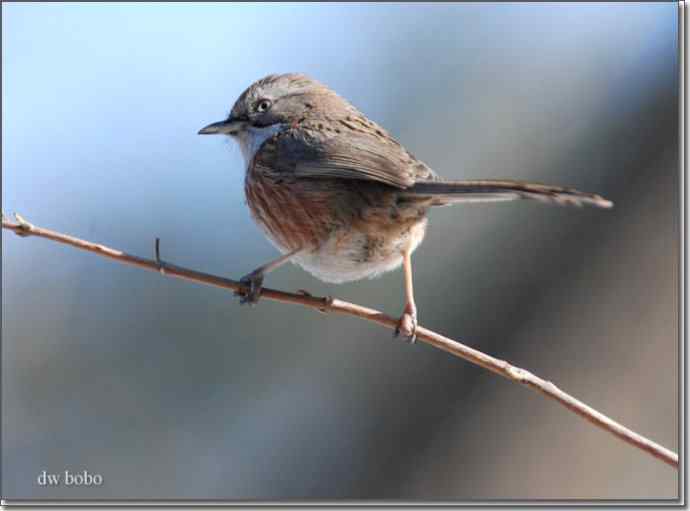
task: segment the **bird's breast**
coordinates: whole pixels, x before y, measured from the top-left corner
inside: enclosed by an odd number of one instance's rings
[[[264,231],[268,238],[284,252],[300,249],[312,250],[322,244],[337,227],[338,220],[329,204],[325,193],[309,192],[299,180],[266,175],[250,166],[245,178],[245,194],[252,217]]]

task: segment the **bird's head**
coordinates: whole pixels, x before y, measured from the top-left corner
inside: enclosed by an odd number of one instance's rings
[[[292,74],[270,75],[255,82],[240,95],[227,118],[219,122],[213,123],[201,129],[198,134],[224,134],[237,137],[247,130],[256,129],[260,130],[277,125],[288,125],[307,116],[312,112],[323,108],[325,103],[329,104],[337,97],[335,93],[322,84],[302,74]]]
[[[256,153],[267,139],[305,119],[316,119],[354,111],[354,107],[326,86],[302,74],[270,75],[255,82],[240,95],[226,119],[208,125],[200,130],[198,134],[222,134],[230,136],[238,142],[246,164],[249,165]]]

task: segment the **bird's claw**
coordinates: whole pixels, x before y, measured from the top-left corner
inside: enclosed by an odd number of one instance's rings
[[[416,315],[417,314],[405,311],[402,315],[394,332],[393,337],[396,338],[400,338],[407,343],[414,344],[416,340],[416,331],[418,325]]]
[[[236,292],[235,294],[240,296],[240,304],[256,305],[260,299],[263,281],[263,274],[252,272],[240,279],[243,289]]]

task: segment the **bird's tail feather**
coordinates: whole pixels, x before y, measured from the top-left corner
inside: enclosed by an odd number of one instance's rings
[[[416,199],[425,198],[431,199],[432,205],[441,206],[459,203],[503,201],[521,199],[531,199],[554,204],[579,206],[588,205],[603,208],[611,208],[613,203],[596,194],[586,193],[573,189],[525,182],[505,180],[474,180],[470,181],[433,181],[417,182],[411,188],[406,189],[404,193]]]

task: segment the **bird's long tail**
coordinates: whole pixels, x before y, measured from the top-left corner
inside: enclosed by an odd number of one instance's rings
[[[579,206],[588,205],[603,208],[611,208],[613,203],[596,194],[586,193],[573,189],[525,182],[505,180],[473,180],[471,181],[433,181],[417,182],[403,193],[417,199],[431,199],[432,205],[441,206],[459,203],[503,201],[522,199],[531,199],[554,204]]]

